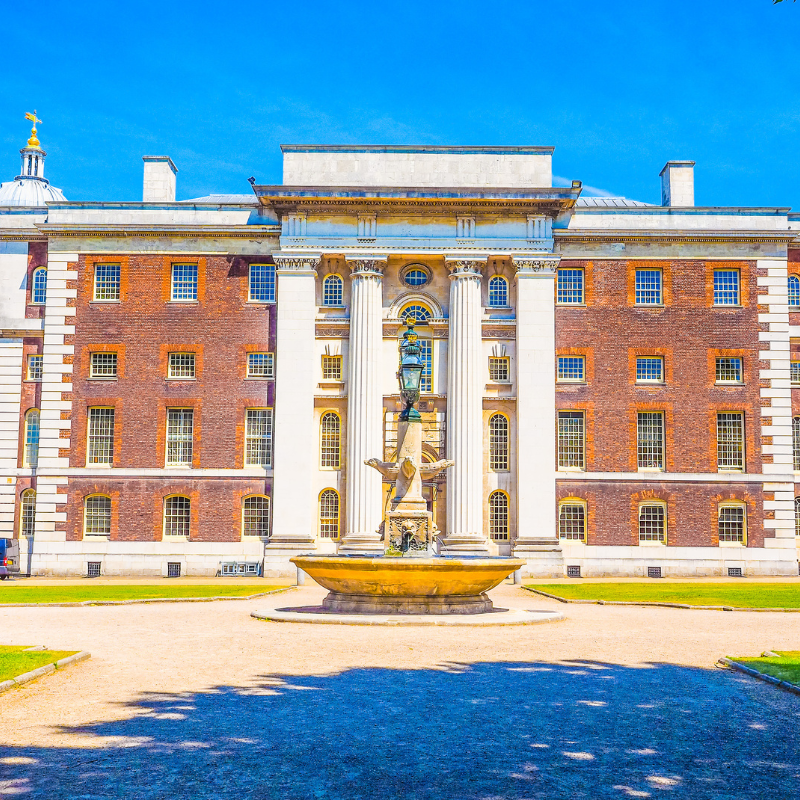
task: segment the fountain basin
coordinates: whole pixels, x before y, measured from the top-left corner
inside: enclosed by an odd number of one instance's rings
[[[525,564],[525,560],[512,558],[464,558],[450,557],[428,558],[405,558],[354,556],[298,556],[290,560],[330,592],[323,602],[325,610],[353,614],[476,614],[490,612],[494,605],[485,593]]]

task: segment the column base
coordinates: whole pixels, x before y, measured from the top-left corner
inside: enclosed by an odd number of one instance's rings
[[[343,536],[338,548],[338,553],[346,555],[383,555],[386,549],[384,544],[377,533],[348,533]]]
[[[264,552],[273,555],[287,554],[294,555],[306,553],[310,553],[317,550],[317,542],[313,539],[302,539],[287,537],[273,536],[264,544]]]
[[[447,535],[441,542],[440,551],[440,555],[449,556],[478,556],[485,557],[489,555],[490,551],[486,539],[477,534],[456,534]]]
[[[513,548],[514,553],[556,552],[560,553],[562,548],[559,540],[554,537],[527,537],[523,538],[519,538],[514,541]]]

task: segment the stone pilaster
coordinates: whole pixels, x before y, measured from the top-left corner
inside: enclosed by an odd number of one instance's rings
[[[447,457],[455,462],[447,473],[447,531],[442,546],[442,552],[449,555],[482,555],[488,553],[488,545],[483,530],[483,427],[482,423],[483,375],[481,352],[481,275],[485,260],[447,260],[451,280],[449,318],[447,403]]]
[[[347,261],[351,274],[351,294],[347,392],[348,396],[345,531],[339,549],[343,553],[380,553],[385,548],[380,540],[379,528],[382,520],[382,491],[380,474],[363,462],[370,458],[383,458],[383,399],[380,381],[380,367],[382,343],[382,282],[386,261],[374,257]]]
[[[275,254],[277,278],[276,351],[276,376],[273,444],[273,464],[272,533],[266,548],[268,554],[306,552],[314,548],[317,518],[311,474],[317,469],[317,432],[313,424],[315,377],[315,282],[318,257]]]

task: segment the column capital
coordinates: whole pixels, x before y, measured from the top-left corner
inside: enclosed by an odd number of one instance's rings
[[[527,276],[539,274],[544,275],[554,275],[560,261],[560,256],[548,257],[535,257],[513,256],[513,262],[517,276]]]
[[[278,272],[295,273],[304,273],[315,272],[321,261],[320,257],[316,255],[283,254],[277,253],[272,255]]]
[[[360,277],[373,276],[382,277],[387,264],[387,258],[367,258],[347,259],[346,263],[351,272],[351,278]]]
[[[467,278],[480,278],[487,263],[487,259],[472,259],[468,258],[452,259],[446,258],[445,265],[450,273],[449,276],[452,279]]]

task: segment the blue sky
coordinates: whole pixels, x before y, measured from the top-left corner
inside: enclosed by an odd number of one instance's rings
[[[170,155],[177,164],[179,200],[214,192],[248,192],[250,174],[261,183],[281,183],[280,143],[553,145],[555,174],[638,200],[660,202],[659,172],[667,159],[694,159],[697,205],[791,206],[800,211],[800,4],[767,0],[562,0],[482,3],[445,1],[212,3],[208,2],[39,2],[35,4],[2,3],[3,67],[0,71],[0,181],[18,174],[18,150],[29,135],[23,112],[36,108],[44,122],[38,133],[48,153],[47,176],[73,200],[141,200],[142,154]]]

